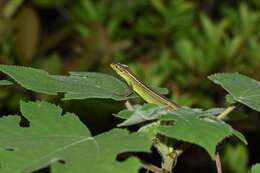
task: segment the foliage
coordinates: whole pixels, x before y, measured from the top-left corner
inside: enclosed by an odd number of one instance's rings
[[[213,116],[207,112],[206,113],[200,110],[193,109],[187,108],[178,109],[171,114],[167,114],[163,116],[161,120],[168,121],[174,121],[174,124],[172,126],[166,125],[161,125],[159,128],[159,133],[169,137],[199,145],[207,150],[211,157],[214,158],[215,153],[217,144],[221,142],[226,137],[234,135],[244,142],[245,144],[247,143],[245,139],[242,134],[235,130],[230,126],[222,121],[218,120]]]
[[[129,98],[133,98],[134,95],[130,96],[126,95],[129,89],[127,85],[121,81],[114,77],[105,74],[90,72],[70,72],[70,76],[50,75],[45,71],[38,69],[25,67],[2,65],[0,65],[0,70],[14,79],[17,83],[26,88],[37,92],[54,95],[60,92],[65,93],[64,99],[68,100],[71,99],[97,98],[110,98],[116,100],[125,100]],[[2,80],[0,84],[3,85],[10,85],[11,81],[6,80]],[[155,88],[161,93],[167,93],[167,89],[159,88]]]
[[[139,151],[148,152],[151,143],[145,134],[140,133],[130,134],[125,130],[114,129],[103,134],[93,137],[83,123],[82,124],[75,114],[67,113],[61,116],[62,109],[52,104],[44,102],[21,102],[21,111],[23,116],[29,121],[30,127],[19,127],[20,116],[7,116],[0,119],[0,148],[1,156],[0,161],[1,165],[0,172],[30,172],[51,164],[53,172],[77,172],[79,173],[88,171],[89,172],[120,172],[127,167],[126,172],[136,172],[138,169],[138,161],[135,159],[130,159],[120,164],[116,159],[116,155],[122,152]],[[64,165],[60,161],[66,162]]]
[[[245,173],[249,173],[250,171],[248,167],[249,157],[248,149],[243,145],[239,144],[240,145],[232,145],[230,144],[225,147],[223,152],[222,161],[224,163],[223,167],[226,169],[222,171],[224,172]]]
[[[224,107],[235,104],[236,109],[224,119],[236,129],[242,132],[247,139],[251,147],[255,147],[250,154],[250,163],[259,162],[254,155],[259,155],[259,140],[250,137],[256,135],[259,131],[259,121],[258,114],[249,108],[257,110],[259,101],[246,96],[242,99],[225,85],[226,81],[219,80],[229,94],[224,98],[225,91],[213,86],[210,82],[206,80],[206,76],[219,72],[232,73],[237,72],[259,80],[260,54],[260,4],[258,0],[239,1],[235,0],[219,0],[201,1],[179,0],[133,0],[129,1],[111,0],[77,0],[73,1],[63,0],[2,0],[0,4],[0,64],[11,64],[34,67],[39,69],[21,67],[10,74],[4,72],[0,77],[0,104],[1,114],[12,114],[18,110],[20,100],[46,100],[61,105],[63,109],[75,112],[94,134],[103,132],[114,127],[117,121],[111,114],[122,110],[123,102],[112,101],[111,99],[121,100],[130,99],[131,103],[142,104],[135,94],[127,97],[125,93],[129,93],[126,85],[109,75],[109,63],[114,62],[127,63],[139,77],[147,83],[157,86],[166,86],[169,90],[169,97],[179,104],[192,107],[200,107],[204,110],[214,107]],[[91,90],[89,80],[85,80],[86,73],[77,71],[95,71],[99,73],[91,73],[95,79],[96,75],[111,83],[104,84],[100,79],[101,84],[109,88],[106,92],[96,89],[101,92],[90,95]],[[134,105],[134,111],[145,116],[134,116],[126,121],[141,122],[128,128],[140,127],[144,123],[157,122],[156,115],[152,111],[148,115]],[[44,76],[47,81],[52,80],[47,88],[38,77],[32,82],[26,83],[32,76],[27,74],[23,80],[17,79],[16,74],[33,71],[39,77]],[[199,167],[199,162],[205,170],[207,164],[197,161],[198,169],[191,169],[195,172],[203,172]],[[29,92],[12,85],[17,83],[28,89],[39,93]],[[159,124],[151,123],[145,129],[153,131]],[[234,163],[223,160],[223,166],[231,168]],[[191,163],[195,156],[185,156],[186,163]],[[60,93],[65,95],[63,99],[74,99],[69,101],[59,101]],[[58,94],[58,97],[44,95],[43,92]],[[256,88],[249,91],[253,95],[259,90]],[[114,91],[118,92],[122,90],[122,95],[115,95]],[[229,140],[225,140],[221,146],[225,147]],[[192,165],[184,166],[183,172]],[[11,67],[4,66],[5,70],[9,71]],[[104,97],[109,99],[94,99],[98,97]],[[241,85],[239,82],[237,86],[230,85],[235,88]],[[92,98],[87,100],[80,101],[84,98]],[[240,106],[245,103],[248,107]],[[208,170],[204,172],[211,172],[214,170]],[[92,83],[98,82],[91,79]],[[61,82],[61,78],[67,81]],[[6,76],[10,77],[5,81]],[[166,93],[164,89],[162,93]]]
[[[124,94],[127,92],[127,85],[122,82],[114,77],[103,74],[96,73],[74,72],[70,72],[71,76],[64,76],[50,75],[45,71],[37,69],[25,67],[11,66],[4,65],[0,65],[0,70],[8,75],[14,79],[18,83],[22,86],[28,89],[39,92],[49,94],[56,94],[59,92],[65,93],[65,99],[72,99],[96,98],[112,98],[118,100],[126,99]]]
[[[255,164],[252,168],[252,173],[258,173],[260,170],[260,164]]]
[[[165,2],[158,0],[150,0],[133,1],[126,3],[122,1],[115,1],[110,8],[106,7],[113,2],[109,0],[100,1],[86,0],[78,0],[73,3],[65,0],[53,1],[32,0],[27,4],[20,0],[13,0],[8,3],[0,3],[4,14],[0,21],[0,52],[1,62],[11,64],[16,63],[39,67],[46,62],[52,56],[57,53],[59,62],[70,58],[69,63],[64,63],[60,70],[70,70],[87,69],[106,64],[113,61],[127,62],[131,64],[142,77],[154,85],[159,85],[170,82],[175,99],[188,105],[201,105],[209,107],[214,103],[202,93],[207,90],[207,85],[201,87],[199,83],[203,82],[205,76],[217,71],[237,71],[249,73],[253,76],[258,76],[255,72],[259,65],[259,22],[260,18],[259,10],[260,6],[250,1],[231,5],[227,2],[218,3],[208,2],[203,3],[183,0]],[[53,18],[52,22],[45,23],[41,18],[43,14],[37,9],[58,11],[58,16]],[[64,55],[61,49],[63,45],[68,48],[69,54]],[[190,89],[197,92],[187,94],[183,91]],[[57,67],[63,63],[51,64]],[[211,14],[205,9],[213,9]],[[41,29],[44,34],[40,35]],[[27,23],[23,21],[32,21]],[[18,34],[15,30],[19,30]]]
[[[209,110],[203,111],[200,109],[193,109],[185,107],[179,108],[175,111],[167,112],[164,107],[160,107],[153,105],[148,104],[141,107],[142,106],[135,107],[134,111],[125,110],[120,112],[116,115],[123,118],[130,117],[118,126],[129,126],[134,124],[138,124],[142,122],[158,119],[161,121],[165,122],[155,127],[158,133],[168,137],[187,142],[199,145],[208,151],[212,158],[214,158],[215,149],[218,143],[219,143],[225,138],[234,135],[246,144],[246,140],[241,133],[235,130],[230,126],[224,122],[217,119],[215,115],[221,113],[221,109],[219,110]],[[171,122],[170,125],[167,122]]]
[[[21,102],[21,111],[23,116],[29,123],[29,127],[19,127],[18,124],[21,119],[17,116],[8,116],[1,118],[0,124],[1,147],[1,169],[5,172],[30,172],[47,166],[52,164],[52,172],[75,172],[85,172],[86,168],[90,171],[101,172],[107,171],[120,172],[124,167],[130,172],[138,170],[138,165],[136,161],[131,159],[123,164],[118,163],[115,159],[117,154],[122,152],[139,151],[148,151],[151,144],[151,138],[155,140],[160,134],[168,138],[201,146],[209,153],[212,159],[214,159],[217,145],[224,139],[231,136],[235,136],[240,139],[243,143],[247,144],[247,141],[241,133],[233,129],[230,125],[219,119],[216,116],[225,110],[217,107],[205,111],[197,108],[181,107],[174,110],[168,110],[163,106],[158,106],[153,104],[137,105],[130,109],[119,112],[116,116],[127,120],[117,126],[128,126],[148,122],[148,125],[143,126],[139,131],[130,135],[124,130],[112,130],[94,137],[89,132],[74,114],[66,113],[61,117],[62,109],[47,102]],[[1,65],[0,70],[12,77],[17,82],[26,88],[38,92],[42,92],[46,94],[54,94],[62,91],[71,94],[75,94],[79,86],[85,90],[86,97],[80,98],[109,98],[122,101],[110,93],[118,93],[113,89],[127,85],[111,76],[100,73],[92,73],[88,72],[74,73],[70,77],[53,76],[42,70],[24,67],[15,66]],[[237,94],[243,93],[243,97],[250,97],[251,103],[240,101],[254,109],[259,107],[258,97],[251,97],[251,90],[256,91],[259,89],[258,82],[248,77],[236,73],[232,74],[216,74],[209,77],[213,81],[222,85],[236,100]],[[3,85],[9,84],[6,79],[2,81]],[[86,153],[84,157],[78,153]],[[165,160],[164,149],[163,149],[162,153]],[[84,85],[78,85],[81,81]],[[98,165],[101,161],[103,166]],[[156,121],[150,124],[149,121]],[[63,164],[56,161],[63,161]],[[92,163],[93,159],[96,165]]]
[[[242,103],[246,105],[255,110],[260,111],[260,106],[259,108],[260,102],[260,82],[257,81],[246,76],[236,73],[229,73],[231,74],[225,73],[227,74],[215,74],[211,76],[209,76],[209,79],[213,81],[214,83],[219,84],[226,90],[227,90],[232,97],[232,99]]]

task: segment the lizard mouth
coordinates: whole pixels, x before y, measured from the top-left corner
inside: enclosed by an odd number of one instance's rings
[[[110,64],[110,67],[115,70],[117,70],[117,65],[115,63],[111,63],[113,64]]]
[[[114,63],[110,64],[111,68],[117,72],[123,72],[123,70],[118,64]]]

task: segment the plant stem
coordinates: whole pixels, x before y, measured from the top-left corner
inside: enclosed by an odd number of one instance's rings
[[[226,108],[222,113],[217,116],[218,119],[220,120],[224,120],[229,113],[235,109],[235,106],[230,106]]]
[[[230,106],[226,108],[222,113],[217,116],[218,119],[220,120],[224,120],[230,112],[234,110],[235,108],[235,106]],[[216,153],[215,161],[217,169],[217,173],[222,173],[222,169],[220,155],[218,150]]]
[[[222,173],[222,169],[220,157],[219,153],[217,150],[216,156],[215,160],[216,159],[215,163],[216,161],[217,173]]]
[[[142,167],[155,173],[163,173],[163,170],[160,168],[159,168],[156,166],[152,164],[144,162],[142,162]]]
[[[128,110],[132,110],[131,111],[135,109],[133,108],[132,104],[128,101],[125,102],[125,106]]]
[[[162,170],[163,173],[172,173],[172,169],[173,169],[175,163],[176,163],[178,155],[177,154],[174,149],[170,147],[158,140],[159,141],[156,141],[154,145],[160,153],[162,155],[163,163],[161,164]]]
[[[143,167],[154,172],[155,173],[172,173],[172,166],[173,164],[176,160],[183,152],[186,149],[190,147],[190,144],[183,144],[177,149],[173,151],[168,150],[169,148],[159,141],[158,141],[154,144],[158,151],[163,155],[164,163],[163,165],[162,163],[162,168],[159,168],[151,164],[143,163]],[[229,113],[235,109],[235,106],[229,106],[220,114],[216,117],[220,120],[224,120]],[[217,173],[222,173],[222,169],[220,155],[218,151],[216,153],[215,161],[217,169]],[[128,109],[130,108],[131,110],[131,104],[128,102],[125,103],[125,104]]]

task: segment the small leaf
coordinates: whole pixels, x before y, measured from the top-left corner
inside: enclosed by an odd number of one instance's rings
[[[9,80],[0,80],[0,86],[3,85],[12,85],[14,83]]]
[[[211,157],[214,158],[216,146],[225,138],[233,135],[237,137],[246,144],[246,140],[242,134],[234,129],[223,121],[219,120],[214,116],[206,111],[204,111],[197,109],[193,109],[185,107],[186,108],[180,108],[167,114],[162,116],[161,120],[168,121],[174,121],[173,125],[166,125],[162,124],[159,128],[159,133],[169,137],[199,145],[200,146],[207,150]]]
[[[146,104],[142,106],[138,105],[135,106],[133,111],[127,110],[120,111],[116,116],[121,118],[126,119],[126,120],[121,123],[117,125],[118,127],[129,126],[141,123],[147,121],[155,120],[159,118],[160,118],[161,115],[166,113],[165,108],[164,106],[160,106],[158,109],[158,106],[153,104]]]
[[[149,151],[151,145],[151,141],[145,133],[137,133],[129,134],[127,130],[118,129],[112,130],[92,138],[90,133],[83,123],[74,114],[66,113],[61,117],[62,109],[52,104],[44,102],[28,102],[30,103],[21,102],[21,111],[23,115],[30,123],[30,127],[19,127],[20,116],[9,116],[0,118],[0,151],[1,155],[0,160],[0,172],[16,173],[14,172],[27,173],[45,167],[51,164],[54,172],[73,173],[71,172],[85,173],[87,169],[88,173],[102,172],[113,173],[121,173],[123,169],[127,173],[137,172],[139,168],[139,163],[137,159],[133,158],[123,162],[118,162],[116,159],[117,154],[124,152],[144,152]],[[61,161],[64,163],[57,163]]]
[[[155,86],[150,86],[150,88],[151,88],[157,92],[161,94],[168,94],[169,92],[167,88],[163,88]]]
[[[259,163],[252,166],[252,173],[259,173],[260,171],[260,164]]]
[[[204,113],[206,114],[213,115],[217,115],[221,113],[226,109],[224,108],[210,108],[212,109],[205,110]],[[203,110],[201,109],[200,109],[201,111]]]
[[[224,149],[223,153],[221,157],[221,160],[223,164],[223,168],[225,168],[229,170],[230,172],[239,173],[250,173],[248,172],[249,168],[248,167],[249,155],[247,147],[241,144],[235,145],[235,146],[228,144],[228,145],[224,147]]]
[[[209,79],[213,81],[213,82],[222,86],[233,98],[235,100],[241,103],[246,105],[251,108],[257,111],[260,111],[260,82],[246,76],[242,75],[238,73],[218,73],[220,74],[216,74],[209,76]]]
[[[232,95],[228,94],[225,96],[227,103],[232,104],[236,103],[236,101]]]

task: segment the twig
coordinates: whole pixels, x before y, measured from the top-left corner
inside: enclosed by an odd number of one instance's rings
[[[178,154],[177,154],[175,150],[173,150],[173,148],[166,145],[160,141],[158,141],[154,143],[154,145],[157,149],[161,155],[163,160],[163,163],[161,165],[162,169],[161,167],[163,173],[172,173],[172,171],[177,161]]]
[[[216,161],[217,173],[222,173],[222,169],[220,157],[219,153],[217,150],[216,156],[215,160],[216,159],[215,163]]]
[[[220,120],[224,120],[229,113],[235,109],[235,106],[231,106],[227,108],[226,108],[223,112],[216,117]],[[217,173],[222,173],[222,169],[220,155],[218,150],[216,153],[215,161],[217,169]]]
[[[159,168],[156,166],[155,165],[144,162],[142,162],[142,167],[155,173],[163,173],[163,170],[160,168]]]
[[[168,172],[166,173],[171,173],[171,170],[168,169],[168,167],[167,165],[167,169],[165,169],[159,168],[151,164],[143,163],[143,167],[149,170],[154,172],[155,173],[163,173]],[[182,144],[179,149],[174,150],[175,154],[175,157],[170,161],[173,163],[175,159],[181,155],[185,149],[189,148],[190,146],[190,144]],[[221,113],[216,117],[220,120],[224,120],[228,114],[234,110],[235,108],[235,106],[231,106],[227,108]],[[217,169],[217,173],[222,173],[222,167],[220,157],[220,155],[218,151],[216,153],[216,161],[215,161]],[[133,109],[132,105],[128,102],[126,102],[125,105],[129,110]],[[160,146],[159,148],[157,143],[156,147],[164,156],[165,158],[165,152],[162,152],[162,148]],[[158,145],[162,144],[159,142],[160,144]]]
[[[217,116],[218,119],[220,120],[224,120],[229,113],[235,109],[235,106],[230,106],[226,108],[222,113]]]
[[[128,110],[132,110],[131,111],[135,109],[133,108],[132,104],[128,101],[125,102],[125,106]]]

